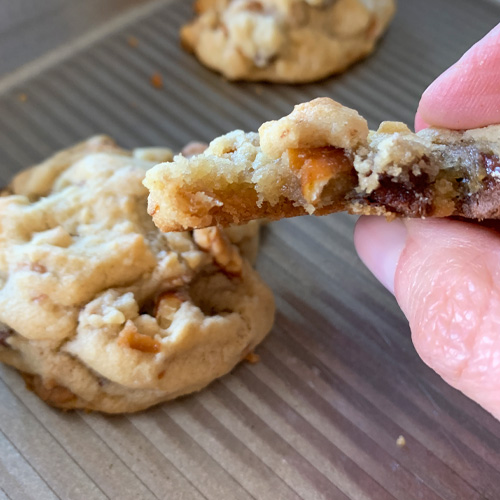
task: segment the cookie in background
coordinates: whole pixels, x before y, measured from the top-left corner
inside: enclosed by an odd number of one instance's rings
[[[301,83],[312,82],[343,71],[357,61],[367,56],[374,50],[376,43],[385,31],[395,12],[395,0],[196,0],[194,7],[198,17],[181,29],[181,41],[184,48],[195,55],[205,66],[220,73],[230,80],[263,81],[289,83]]]

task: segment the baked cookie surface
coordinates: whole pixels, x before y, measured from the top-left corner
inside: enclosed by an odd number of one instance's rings
[[[393,16],[395,8],[394,0],[199,0],[194,4],[198,17],[181,30],[181,40],[184,47],[195,54],[202,63],[231,80],[263,81],[297,83],[314,81],[342,71],[371,52]]]
[[[397,122],[383,122],[377,131],[370,132],[366,121],[355,111],[325,97],[297,106],[291,114],[279,120],[263,124],[257,133],[232,132],[214,140],[205,152],[189,159],[177,155],[172,162],[160,164],[148,171],[144,182],[150,191],[149,211],[158,227],[165,231],[182,230],[220,224],[242,223],[264,217],[272,219],[308,214],[320,215],[343,210],[356,214],[365,214],[408,217],[457,216],[479,220],[500,218],[500,125],[465,131],[427,129],[415,134],[404,124]]]
[[[157,230],[146,211],[147,190],[142,184],[145,171],[159,161],[172,159],[171,152],[163,149],[121,150],[107,137],[97,137],[56,155],[42,164],[20,174],[0,200],[0,360],[23,372],[29,387],[50,404],[63,408],[82,408],[113,413],[137,411],[166,400],[201,389],[213,380],[229,371],[264,338],[272,326],[274,310],[273,295],[244,256],[254,257],[258,240],[258,223],[226,230],[211,228],[185,233],[164,234]]]

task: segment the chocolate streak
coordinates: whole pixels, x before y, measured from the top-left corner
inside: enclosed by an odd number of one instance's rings
[[[455,210],[452,215],[478,220],[491,219],[500,219],[500,158],[495,155],[476,152],[478,162],[468,171],[465,166],[455,169],[442,169],[437,179],[443,178],[453,183],[453,191],[450,192],[448,201],[455,203]],[[436,195],[433,189],[433,184],[426,173],[418,176],[410,174],[409,180],[404,184],[389,176],[382,176],[379,181],[379,187],[370,194],[356,195],[353,200],[374,207],[383,207],[389,212],[406,217],[419,217],[432,216],[435,212],[435,202]],[[439,202],[447,199],[438,198]]]
[[[379,181],[380,186],[370,194],[363,199],[370,205],[382,206],[391,212],[400,215],[410,217],[421,217],[429,215],[432,211],[432,197],[427,174],[422,174],[418,176],[410,174],[409,182],[403,184],[395,182],[388,176],[382,176]]]

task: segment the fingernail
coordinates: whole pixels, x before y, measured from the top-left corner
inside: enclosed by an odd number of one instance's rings
[[[392,293],[394,293],[394,281],[396,269],[402,252],[405,246],[407,237],[407,230],[404,224],[401,220],[397,219],[388,223],[384,217],[368,217],[364,216],[359,219],[356,225],[354,240],[357,251],[362,261],[381,283]]]

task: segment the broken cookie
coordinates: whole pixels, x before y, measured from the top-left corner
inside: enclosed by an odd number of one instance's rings
[[[458,131],[432,128],[413,133],[406,125],[398,122],[383,122],[377,131],[369,131],[366,121],[356,112],[328,98],[320,98],[297,106],[291,114],[279,120],[263,124],[257,133],[232,132],[214,140],[205,152],[189,159],[179,156],[148,171],[144,183],[150,191],[148,209],[158,227],[164,231],[177,231],[214,225],[240,224],[258,218],[278,219],[306,214],[322,215],[343,210],[356,214],[414,217],[433,217],[458,216],[479,220],[500,217],[500,125],[465,131]]]

